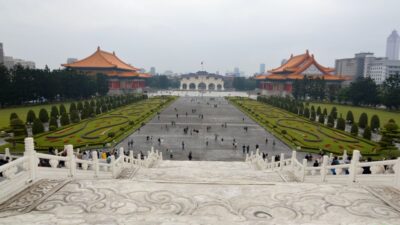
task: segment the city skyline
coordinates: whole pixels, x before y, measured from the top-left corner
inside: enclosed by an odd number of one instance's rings
[[[99,46],[111,52],[115,51],[130,64],[136,65],[149,71],[151,67],[156,67],[159,72],[171,70],[177,73],[195,72],[202,69],[200,63],[204,60],[204,69],[211,72],[220,71],[224,73],[238,67],[248,76],[258,72],[260,62],[265,63],[267,71],[278,64],[290,54],[299,54],[307,49],[318,57],[323,64],[334,68],[335,59],[351,57],[357,52],[373,52],[378,56],[385,56],[386,38],[395,29],[400,30],[400,16],[395,10],[400,7],[400,2],[392,0],[378,1],[367,0],[343,1],[318,1],[314,0],[296,1],[291,0],[266,2],[262,1],[254,1],[250,3],[241,0],[231,1],[190,1],[174,0],[166,2],[158,0],[146,1],[118,1],[110,6],[107,1],[87,1],[83,2],[25,1],[0,2],[0,22],[3,34],[4,54],[29,59],[35,62],[39,69],[47,65],[52,69],[60,68],[67,58],[83,58]],[[358,20],[349,20],[356,16]],[[369,17],[374,12],[374,18]]]

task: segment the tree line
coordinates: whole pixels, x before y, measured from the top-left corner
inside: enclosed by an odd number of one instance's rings
[[[91,96],[98,95],[103,96],[107,94],[108,90],[108,85],[107,76],[103,74],[98,74],[93,76],[66,69],[50,71],[47,66],[45,69],[35,69],[25,68],[19,65],[18,65],[8,70],[4,65],[0,64],[0,107],[15,105],[20,105],[28,102],[45,100],[50,101],[62,99],[77,99],[88,98]]]
[[[18,138],[27,136],[27,128],[31,128],[34,135],[42,133],[45,131],[45,124],[47,124],[50,131],[54,131],[60,127],[68,125],[72,123],[78,123],[82,120],[94,117],[97,115],[104,113],[122,106],[128,105],[143,99],[147,99],[147,95],[126,95],[122,96],[111,96],[99,97],[94,99],[83,101],[74,102],[70,104],[68,112],[64,104],[59,105],[58,107],[55,105],[51,107],[50,113],[44,108],[42,108],[37,116],[33,110],[29,110],[26,117],[25,122],[15,112],[10,115],[10,127],[8,131],[13,133]]]
[[[351,82],[349,86],[341,88],[339,84],[335,85],[327,85],[325,80],[320,78],[312,79],[306,76],[301,80],[295,80],[293,83],[293,87],[292,94],[295,99],[300,100],[305,100],[307,99],[323,101],[322,100],[336,101],[340,103],[351,103],[356,106],[360,105],[371,106],[384,105],[388,108],[393,109],[400,109],[400,74],[389,76],[381,85],[377,85],[371,78],[358,77],[355,81]]]

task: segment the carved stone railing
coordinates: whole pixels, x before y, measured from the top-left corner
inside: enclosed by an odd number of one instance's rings
[[[18,193],[30,185],[37,180],[45,178],[50,179],[91,179],[95,178],[104,179],[108,179],[117,178],[124,169],[140,167],[150,167],[155,166],[158,161],[162,160],[162,156],[161,152],[156,151],[152,148],[147,155],[142,157],[139,153],[136,160],[133,155],[133,151],[129,151],[129,156],[124,155],[124,149],[120,148],[118,152],[118,159],[113,154],[109,163],[104,160],[98,160],[98,151],[92,151],[90,160],[79,159],[75,156],[80,152],[74,150],[72,145],[66,145],[65,149],[68,155],[64,156],[39,153],[34,150],[34,142],[33,138],[25,138],[25,151],[23,156],[12,161],[0,167],[0,173],[3,175],[0,178],[0,204],[10,197]]]
[[[309,166],[306,159],[303,159],[302,163],[299,162],[296,157],[296,151],[293,151],[291,158],[285,160],[283,154],[280,155],[280,160],[275,162],[275,157],[272,157],[271,162],[266,159],[264,160],[262,156],[258,151],[249,155],[246,155],[246,161],[258,169],[274,171],[281,171],[283,170],[291,172],[299,182],[321,182],[353,184],[353,183],[389,185],[393,186],[400,187],[400,158],[393,160],[389,160],[369,162],[360,162],[360,158],[361,158],[359,150],[354,150],[350,163],[346,164],[330,165],[332,160],[332,155],[328,156],[323,156],[321,165],[317,167]],[[344,151],[344,155],[340,158],[346,159],[348,154]],[[365,169],[369,173],[367,174],[363,173]]]

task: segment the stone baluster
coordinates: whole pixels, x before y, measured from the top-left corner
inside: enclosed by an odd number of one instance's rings
[[[118,157],[123,157],[122,160],[124,163],[125,159],[124,148],[122,147],[120,147],[118,155]]]
[[[296,165],[295,162],[297,159],[297,152],[296,151],[292,151],[291,162],[292,171],[294,172],[295,166]]]
[[[281,167],[278,169],[282,170],[284,166],[284,153],[281,153],[280,156],[280,163],[279,167]]]
[[[34,149],[34,139],[30,137],[24,139],[25,146],[24,157],[28,157],[28,165],[26,169],[29,171],[30,175],[30,180],[27,182],[34,182],[36,179],[37,173],[38,161],[36,157],[36,153]]]
[[[137,163],[140,167],[141,163],[141,156],[140,152],[137,156]]]
[[[271,161],[271,169],[274,170],[275,166],[275,156],[272,156]]]
[[[69,166],[70,173],[70,177],[74,178],[76,174],[76,158],[74,154],[73,147],[73,145],[66,145],[67,155]]]
[[[303,159],[302,165],[301,178],[301,182],[304,182],[306,173],[307,161],[307,159]]]
[[[113,178],[116,178],[117,176],[117,171],[116,167],[115,156],[113,155],[112,154],[110,158],[111,160],[110,164],[111,166],[111,170]]]
[[[95,177],[97,178],[99,174],[99,170],[98,155],[97,151],[92,151],[93,168],[93,169],[95,173]]]
[[[324,154],[323,159],[322,165],[320,171],[321,178],[321,182],[325,182],[327,173],[327,169],[326,168],[328,164],[329,160],[329,158],[326,154],[325,156]]]
[[[132,166],[134,165],[134,158],[133,153],[134,155],[133,150],[130,150],[129,153],[129,161]]]
[[[347,154],[347,150],[344,150],[343,152],[343,156],[342,157],[344,162],[347,158],[349,156]]]
[[[350,164],[349,171],[348,183],[351,184],[354,182],[356,182],[357,168],[360,158],[360,151],[358,150],[353,150],[353,152],[352,159]]]
[[[394,166],[395,180],[394,178],[395,184],[395,186],[398,188],[400,188],[400,157],[398,157],[396,162]]]
[[[12,162],[12,156],[11,156],[9,148],[5,148],[5,152],[3,160],[4,159],[5,160],[8,156],[10,162],[11,160]]]

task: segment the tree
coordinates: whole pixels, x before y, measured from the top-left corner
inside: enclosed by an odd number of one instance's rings
[[[58,123],[56,118],[55,117],[51,117],[50,120],[49,124],[49,128],[52,127],[58,128]]]
[[[366,126],[363,133],[363,138],[367,139],[368,140],[372,139],[371,138],[371,134],[372,136],[371,132],[371,128],[368,126]]]
[[[383,104],[389,108],[399,108],[400,106],[400,75],[398,72],[394,75],[389,76],[383,83],[382,86],[382,100]]]
[[[26,131],[25,126],[22,120],[18,118],[16,118],[10,121],[10,126],[12,131],[14,135],[15,136],[19,136],[26,135]]]
[[[323,113],[324,116],[327,116],[327,110],[328,109],[324,108]]]
[[[60,110],[59,111],[61,115],[65,113],[67,113],[66,109],[64,105],[65,104],[61,104],[60,106]]]
[[[349,97],[353,104],[356,105],[364,104],[369,105],[374,105],[378,103],[378,88],[375,82],[369,77],[366,78],[360,77],[357,80],[351,83],[349,89]]]
[[[341,117],[339,118],[338,118],[336,126],[337,129],[342,130],[344,131],[345,129],[345,120]]]
[[[59,112],[57,107],[56,106],[52,106],[50,116],[56,118],[60,117],[59,116]]]
[[[321,108],[322,107],[318,106],[316,114],[319,116],[320,114],[321,116],[322,111],[321,113]]]
[[[366,113],[364,111],[360,116],[358,125],[360,126],[358,127],[365,128],[367,125],[368,127],[368,117]]]
[[[104,74],[96,74],[96,84],[97,90],[96,90],[99,95],[103,96],[107,94],[109,90],[108,80],[108,76]]]
[[[357,123],[353,123],[351,129],[350,133],[355,136],[359,135],[358,134],[358,127]]]
[[[72,123],[76,123],[80,122],[80,120],[77,110],[75,110],[70,113],[70,118]]]
[[[318,118],[318,122],[322,124],[326,123],[325,122],[325,118],[324,115],[321,114]]]
[[[379,146],[385,147],[394,146],[394,140],[400,138],[400,133],[398,125],[392,120],[386,124],[385,123],[384,128],[382,131],[382,137],[379,143],[381,145]]]
[[[35,112],[33,110],[29,110],[27,114],[26,123],[33,123],[35,121],[36,117]]]
[[[310,119],[311,121],[315,121],[316,117],[316,113],[314,109],[313,111],[312,109]]]
[[[78,102],[77,106],[77,110],[80,112],[84,111],[83,110],[83,106],[82,102]]]
[[[47,123],[49,120],[49,115],[46,109],[44,108],[42,108],[39,113],[39,118],[42,123]]]
[[[42,121],[39,119],[35,119],[35,121],[33,123],[32,128],[32,132],[34,135],[44,132],[44,127]]]
[[[304,111],[304,117],[306,118],[310,118],[310,111],[308,107],[306,107]]]
[[[350,124],[352,124],[354,122],[354,118],[353,114],[351,110],[350,109],[347,113],[346,117],[346,121]]]
[[[73,112],[71,111],[76,111],[77,109],[77,107],[75,103],[74,102],[70,104],[69,113]]]
[[[328,116],[327,125],[329,127],[334,127],[334,119],[332,115],[330,115]]]
[[[336,107],[332,107],[330,114],[334,119],[337,119],[337,108]]]
[[[19,119],[18,115],[14,112],[10,114],[10,121],[14,119]]]
[[[379,118],[376,114],[372,116],[370,124],[371,128],[373,131],[377,131],[380,127],[380,122]]]
[[[61,115],[60,122],[62,126],[64,126],[70,124],[70,120],[69,119],[68,114],[65,113]]]

